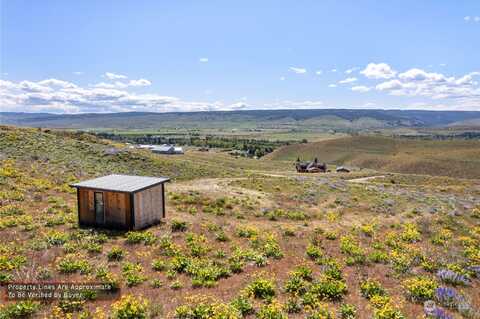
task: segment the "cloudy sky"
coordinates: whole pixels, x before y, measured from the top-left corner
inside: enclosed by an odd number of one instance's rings
[[[305,108],[381,108],[447,110],[480,110],[480,1],[397,0],[391,1],[326,0],[296,1],[263,0],[221,1],[162,1],[130,0],[120,1],[0,0],[1,19],[0,32],[0,111],[69,113],[131,111],[182,111]]]

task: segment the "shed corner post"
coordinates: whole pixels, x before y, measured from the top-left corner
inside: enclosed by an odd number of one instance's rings
[[[162,183],[162,218],[165,218],[166,217],[165,200],[165,183]]]
[[[134,194],[133,192],[129,194],[130,198],[130,223],[128,226],[129,230],[134,230],[135,228],[135,213],[134,196],[135,192]]]
[[[80,210],[81,210],[80,205],[80,190],[77,186],[76,190],[77,196],[77,214],[78,222],[79,226],[82,226],[81,220],[80,215],[81,217]]]

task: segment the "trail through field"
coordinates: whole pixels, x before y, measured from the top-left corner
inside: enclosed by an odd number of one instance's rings
[[[384,175],[379,175],[377,176],[370,176],[366,177],[358,178],[347,180],[348,182],[357,183],[367,183],[375,179],[379,178],[383,178],[386,176]]]
[[[265,202],[270,200],[266,198],[266,194],[256,190],[244,188],[232,185],[231,182],[248,179],[247,177],[241,177],[237,178],[207,178],[175,183],[169,186],[169,190],[177,192],[182,192],[195,191],[210,195],[223,196],[227,194],[240,197],[245,197],[262,198]]]

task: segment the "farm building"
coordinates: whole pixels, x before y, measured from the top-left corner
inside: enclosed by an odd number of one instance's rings
[[[345,173],[349,173],[350,171],[349,169],[343,166],[338,167],[336,168],[336,172]]]
[[[110,175],[93,179],[70,185],[77,189],[78,218],[80,226],[93,226],[105,228],[120,229],[141,229],[159,222],[165,215],[165,190],[164,183],[170,180],[169,178],[120,175]]]
[[[182,147],[175,147],[174,145],[164,144],[165,145],[158,146],[154,146],[150,149],[153,153],[162,154],[183,154],[183,150]]]
[[[317,158],[315,158],[313,162],[302,162],[298,157],[295,165],[297,172],[302,173],[310,173],[325,172],[327,171],[327,167],[325,163],[319,163]]]

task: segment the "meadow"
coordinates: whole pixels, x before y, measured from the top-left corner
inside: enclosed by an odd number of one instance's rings
[[[301,148],[312,145],[289,146],[259,160],[233,157],[216,149],[207,153],[189,148],[184,156],[157,155],[82,133],[6,127],[0,127],[0,283],[30,280],[44,282],[59,281],[108,283],[121,291],[117,300],[100,300],[91,294],[80,300],[45,302],[30,300],[0,304],[0,318],[143,318],[212,319],[357,318],[393,319],[410,318],[479,318],[480,303],[480,176],[474,174],[476,148],[466,142],[448,144],[443,149],[434,142],[412,145],[407,142],[390,142],[386,137],[367,137],[368,143],[360,147],[356,137],[320,142],[321,155],[333,168],[336,163],[353,163],[370,167],[347,174],[297,174],[292,164],[297,152],[307,158],[318,153]],[[167,217],[161,224],[142,231],[121,232],[78,227],[75,195],[68,183],[111,173],[169,176],[174,180],[167,185]],[[369,159],[388,156],[402,163],[405,158],[424,156],[430,160],[449,161],[451,176],[436,176],[398,171],[392,166],[365,165],[370,162],[338,151],[349,147],[366,154]],[[457,161],[462,158],[473,162],[468,176],[463,176],[464,168]]]

